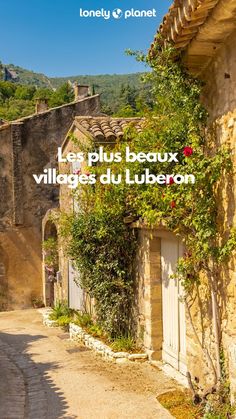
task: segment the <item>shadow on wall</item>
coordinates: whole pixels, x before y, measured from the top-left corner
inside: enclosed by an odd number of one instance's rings
[[[22,374],[22,383],[24,383],[25,397],[24,405],[25,407],[24,417],[32,418],[37,416],[36,413],[40,415],[40,419],[74,419],[78,416],[71,415],[67,415],[68,404],[63,394],[50,378],[49,374],[51,370],[59,369],[59,365],[55,362],[40,363],[40,362],[35,363],[27,352],[27,349],[34,341],[47,338],[43,335],[37,335],[33,336],[25,334],[20,334],[0,333],[0,361],[2,358],[2,354],[7,355],[13,365],[17,367],[17,375],[14,376],[13,381],[16,380],[15,385]],[[16,394],[16,401],[13,396],[10,400],[4,396],[1,401],[1,407],[7,416],[7,409],[18,403],[18,398],[19,394]],[[9,386],[14,388],[14,383],[8,383],[7,378],[8,374],[0,378],[0,389],[1,387],[1,378]],[[2,403],[6,404],[3,407]]]

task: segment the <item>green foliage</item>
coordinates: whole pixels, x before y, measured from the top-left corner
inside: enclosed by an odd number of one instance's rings
[[[73,313],[73,310],[69,308],[66,302],[64,301],[57,301],[50,314],[50,319],[53,320],[57,320],[62,317],[72,317]]]
[[[72,102],[74,99],[74,95],[72,87],[67,83],[66,83],[61,86],[54,92],[52,94],[49,99],[49,107],[55,107],[63,105],[63,104]]]
[[[45,306],[42,298],[40,297],[34,297],[36,298],[32,298],[31,302],[32,302],[33,307],[37,308],[41,308]]]
[[[34,99],[45,99],[49,100],[51,97],[53,93],[53,90],[52,90],[48,88],[38,88],[35,93],[34,95]]]
[[[12,65],[14,64],[8,64],[10,65],[5,65],[3,66],[8,68],[8,70],[12,70],[16,72],[17,74],[19,83],[23,85],[32,85],[36,87],[36,88],[40,87],[53,89],[49,78],[47,78],[44,74],[36,73],[32,71],[25,69],[22,68],[18,66]],[[4,68],[1,66],[0,71]]]
[[[152,100],[150,95],[149,86],[142,83],[142,79],[143,73],[128,74],[120,75],[116,74],[112,75],[106,75],[88,76],[80,75],[69,77],[59,78],[49,78],[42,74],[36,73],[11,64],[5,67],[16,72],[18,76],[18,83],[6,82],[2,83],[9,83],[8,88],[10,87],[11,93],[7,96],[16,99],[20,99],[28,102],[22,104],[22,108],[12,103],[10,109],[7,102],[2,110],[0,107],[0,118],[11,120],[32,114],[34,111],[34,100],[37,98],[48,99],[50,108],[62,105],[71,101],[74,99],[72,90],[68,83],[69,79],[71,83],[78,82],[81,84],[86,84],[90,86],[92,94],[101,94],[102,113],[103,112],[109,115],[126,116],[128,117],[140,114],[143,110],[144,103],[152,106]],[[37,90],[32,98],[30,93],[27,88]],[[13,95],[18,85],[19,89],[16,97]],[[1,104],[1,92],[0,94],[0,106]]]
[[[14,84],[10,82],[8,82],[0,81],[0,97],[2,101],[3,101],[10,98],[10,97],[14,96],[17,86]]]
[[[128,91],[132,91],[137,101],[143,96],[148,96],[148,92],[141,80],[142,73],[136,73],[134,74],[125,74],[121,75],[117,74],[112,75],[106,74],[104,75],[88,76],[81,75],[69,77],[70,82],[79,82],[81,84],[89,85],[91,87],[91,91],[96,94],[101,94],[102,111],[110,115],[115,114],[120,116],[122,113],[121,108],[131,103],[125,100],[132,98],[128,95]],[[63,83],[67,82],[68,78],[54,78],[50,80],[57,89]],[[122,93],[123,89],[127,91]]]
[[[131,352],[135,350],[136,348],[136,344],[133,338],[130,336],[126,337],[123,336],[116,338],[111,345],[112,350],[116,352],[126,351],[127,352]]]
[[[219,387],[218,391],[208,396],[206,405],[205,406],[204,411],[205,409],[205,413],[203,416],[204,419],[225,419],[233,417],[232,415],[235,413],[235,407],[232,406],[230,400],[230,387],[229,382],[222,382]]]
[[[42,246],[44,253],[44,263],[46,267],[54,269],[54,271],[56,271],[58,267],[58,243],[56,238],[52,237],[49,238],[43,242]]]
[[[18,85],[15,91],[15,98],[17,99],[28,100],[32,100],[36,90],[37,89],[33,86],[28,86]]]
[[[130,169],[131,177],[135,174],[141,175],[148,168],[152,174],[193,174],[196,180],[196,184],[141,184],[127,185],[124,180],[118,185],[102,185],[98,182],[93,186],[79,187],[80,211],[72,220],[68,234],[71,239],[69,245],[69,254],[76,262],[77,267],[81,274],[81,284],[96,301],[96,311],[99,323],[112,338],[131,335],[131,309],[133,297],[133,286],[132,265],[137,241],[130,228],[123,223],[126,215],[143,220],[145,224],[153,227],[162,225],[183,239],[187,251],[178,266],[178,275],[182,280],[186,290],[191,291],[193,286],[199,283],[202,272],[208,273],[212,263],[217,268],[229,255],[235,247],[235,231],[225,231],[219,220],[219,203],[218,188],[219,182],[226,182],[232,173],[232,163],[229,149],[225,146],[217,148],[210,133],[206,135],[206,112],[200,103],[202,84],[187,73],[176,58],[176,52],[170,47],[162,48],[161,43],[155,60],[137,54],[137,58],[144,61],[151,67],[152,72],[145,75],[145,83],[150,86],[149,93],[153,103],[142,110],[146,117],[143,133],[137,133],[132,125],[128,128],[122,142],[118,142],[112,151],[120,151],[124,158],[127,145],[132,152],[178,153],[178,163],[166,161],[161,164],[145,162],[129,163],[124,160],[120,163],[108,163],[113,173],[124,173],[126,169]],[[134,91],[123,88],[123,94],[129,102],[127,110],[131,111],[137,103]],[[107,164],[103,163],[89,170],[98,175],[107,171]],[[111,151],[108,145],[106,151]]]
[[[35,110],[35,105],[36,99],[47,99],[49,107],[56,107],[73,101],[74,99],[73,88],[67,83],[63,84],[61,87],[54,91],[48,88],[40,88],[38,89],[34,86],[26,85],[10,82],[0,81],[0,119],[9,120],[9,121],[19,119],[19,118],[34,114]]]
[[[126,194],[129,213],[139,216],[149,225],[157,225],[161,224],[173,232],[183,240],[187,250],[178,267],[178,274],[182,279],[185,286],[189,291],[194,283],[198,283],[200,271],[208,272],[212,260],[215,266],[226,260],[235,247],[236,243],[234,230],[229,231],[229,227],[224,231],[222,226],[219,222],[219,201],[218,188],[219,182],[228,182],[232,173],[232,163],[229,149],[225,146],[216,148],[213,138],[210,133],[206,134],[205,126],[207,114],[200,102],[202,83],[188,74],[177,59],[175,50],[170,47],[162,48],[161,39],[154,59],[137,54],[137,58],[146,62],[152,68],[152,72],[147,74],[146,79],[151,85],[150,94],[155,98],[153,110],[146,114],[147,120],[145,130],[139,135],[130,129],[127,133],[127,142],[118,146],[121,151],[129,144],[131,151],[138,152],[178,152],[178,163],[166,162],[161,164],[161,168],[155,163],[140,163],[124,164],[133,173],[142,174],[147,167],[154,174],[162,173],[167,174],[193,174],[196,180],[195,184],[184,184],[178,185],[174,183],[167,185],[152,184],[148,185],[132,185],[132,189],[123,185]],[[185,155],[185,146],[191,149],[190,155]],[[113,165],[114,172],[119,169]]]
[[[122,85],[120,91],[118,99],[114,108],[113,106],[114,112],[114,116],[127,117],[127,118],[137,116],[143,116],[149,110],[153,109],[153,98],[150,92],[150,86],[149,82],[144,82],[142,88],[138,88],[127,85]],[[142,81],[145,81],[144,77]]]
[[[80,273],[80,280],[81,284],[87,291],[91,297],[95,297],[96,305],[96,312],[99,322],[104,330],[112,336],[119,336],[128,332],[129,329],[131,304],[133,292],[133,281],[131,272],[132,268],[132,260],[134,249],[134,238],[130,230],[123,224],[123,214],[118,212],[111,211],[107,208],[100,205],[96,211],[83,211],[72,221],[70,234],[71,238],[69,249],[70,255],[75,261],[77,267]],[[96,200],[96,194],[94,191],[94,197]]]
[[[93,322],[91,316],[87,313],[76,313],[75,320],[74,318],[74,323],[80,326],[81,327],[85,327],[85,328],[89,327],[93,325]]]
[[[103,330],[99,324],[94,323],[90,314],[77,312],[75,315],[73,322],[74,323],[83,328],[90,334],[95,337],[102,338],[106,337],[105,336],[105,334]]]
[[[230,393],[230,384],[228,380],[225,356],[223,349],[221,347],[220,356],[220,360],[222,375],[222,377],[218,387],[215,392],[207,396],[207,400],[204,406],[204,410],[205,414],[203,416],[204,419],[224,419],[231,418],[235,411],[235,406],[231,406]]]
[[[60,316],[57,320],[57,325],[63,328],[68,329],[69,323],[72,322],[73,318],[73,316],[71,315],[62,315],[64,316]]]
[[[96,324],[94,324],[88,327],[88,332],[93,336],[99,338],[104,338],[104,332],[102,328],[98,325]]]

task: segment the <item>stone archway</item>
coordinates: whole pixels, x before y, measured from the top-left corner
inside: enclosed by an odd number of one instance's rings
[[[8,280],[7,276],[8,266],[8,258],[2,247],[0,245],[0,311],[2,311],[7,310],[8,306]]]
[[[43,242],[44,246],[43,255],[43,271],[44,293],[44,302],[46,306],[53,306],[55,301],[55,289],[56,277],[59,267],[58,248],[57,250],[58,242],[58,237],[57,228],[56,224],[49,219],[45,219],[43,225]],[[53,255],[53,262],[49,263],[48,262]],[[51,247],[55,245],[54,249]],[[52,256],[52,251],[54,253]]]

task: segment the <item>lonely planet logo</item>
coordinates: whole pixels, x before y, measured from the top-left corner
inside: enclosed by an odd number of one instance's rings
[[[123,13],[121,9],[117,8],[113,10],[112,15],[115,19],[120,19],[123,15]]]
[[[122,16],[125,20],[131,18],[153,18],[157,17],[157,14],[156,9],[142,10],[132,8],[124,11],[123,10],[119,8],[115,8],[114,10],[108,10],[103,8],[95,10],[88,10],[80,8],[80,11],[79,16],[83,18],[102,18],[106,20],[113,18],[118,20],[122,18]]]

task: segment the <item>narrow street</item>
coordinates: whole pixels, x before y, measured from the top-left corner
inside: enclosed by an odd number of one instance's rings
[[[175,388],[177,384],[156,368],[146,363],[140,363],[117,365],[104,360],[93,352],[82,345],[69,341],[68,334],[59,329],[50,329],[43,326],[41,313],[34,309],[0,313],[0,419],[19,419],[23,418],[32,419],[57,419],[61,418],[70,419],[78,418],[83,419],[112,419],[119,418],[142,419],[167,419],[172,417],[156,400],[156,395]]]

